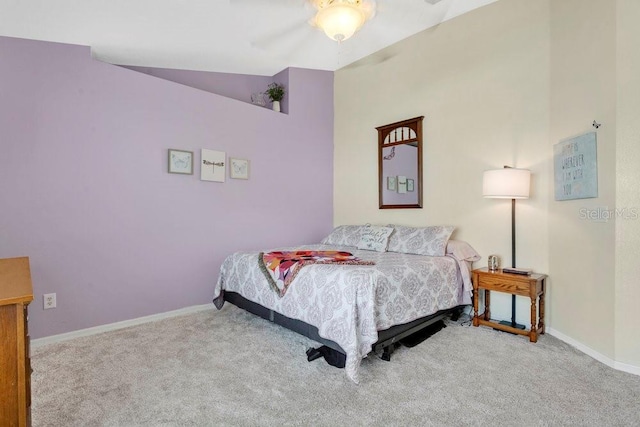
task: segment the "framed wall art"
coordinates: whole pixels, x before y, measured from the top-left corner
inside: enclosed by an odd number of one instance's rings
[[[388,176],[387,179],[387,190],[394,191],[396,191],[396,177],[394,176]]]
[[[229,158],[230,169],[230,178],[235,179],[249,179],[249,160],[245,159]]]
[[[598,197],[597,172],[597,149],[596,132],[592,132],[564,140],[554,145],[554,178],[555,200],[559,201]]]
[[[188,151],[173,149],[168,149],[168,172],[178,174],[193,174],[193,151]]]
[[[405,194],[407,191],[407,180],[406,176],[397,176],[397,192],[400,194]]]
[[[226,153],[224,152],[206,149],[201,149],[201,180],[208,181],[225,182],[226,170]]]

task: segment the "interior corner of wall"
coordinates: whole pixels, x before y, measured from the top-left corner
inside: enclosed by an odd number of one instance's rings
[[[288,67],[283,70],[273,75],[273,80],[279,83],[283,84],[288,85],[290,80],[290,70],[292,70]]]

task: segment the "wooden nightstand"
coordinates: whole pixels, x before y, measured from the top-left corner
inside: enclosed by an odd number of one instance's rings
[[[547,275],[541,274],[522,275],[505,273],[501,270],[490,271],[486,268],[472,270],[472,275],[474,295],[474,315],[473,322],[474,326],[484,325],[507,332],[523,335],[528,335],[531,342],[537,342],[538,334],[544,334],[545,330],[544,319],[544,305],[546,282]],[[531,330],[526,330],[515,328],[509,325],[501,324],[490,320],[490,291],[495,291],[529,297],[531,301]],[[483,314],[478,314],[478,299],[480,290],[484,290],[485,300],[485,310]],[[539,298],[539,318],[537,315],[536,302]]]

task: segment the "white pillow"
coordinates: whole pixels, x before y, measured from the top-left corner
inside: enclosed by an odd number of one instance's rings
[[[364,225],[342,225],[334,228],[334,230],[320,242],[325,245],[348,246],[357,246],[359,241],[360,241],[362,228],[363,229],[367,227]]]
[[[448,240],[456,227],[450,226],[432,226],[419,228],[393,225],[388,225],[388,227],[394,227],[395,231],[389,240],[388,251],[433,256],[445,256],[445,252]]]
[[[451,255],[455,258],[460,261],[472,261],[470,262],[478,261],[481,259],[480,255],[467,243],[468,242],[450,239],[447,244],[446,250],[446,254]]]
[[[357,249],[371,250],[386,253],[389,241],[389,236],[393,233],[394,229],[390,227],[376,226],[367,226],[362,229],[360,240],[357,245]]]

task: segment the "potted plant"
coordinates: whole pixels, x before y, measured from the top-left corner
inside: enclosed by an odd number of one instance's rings
[[[274,82],[269,84],[265,92],[265,93],[272,102],[272,110],[279,112],[280,110],[280,103],[284,97],[285,93],[285,86]]]

